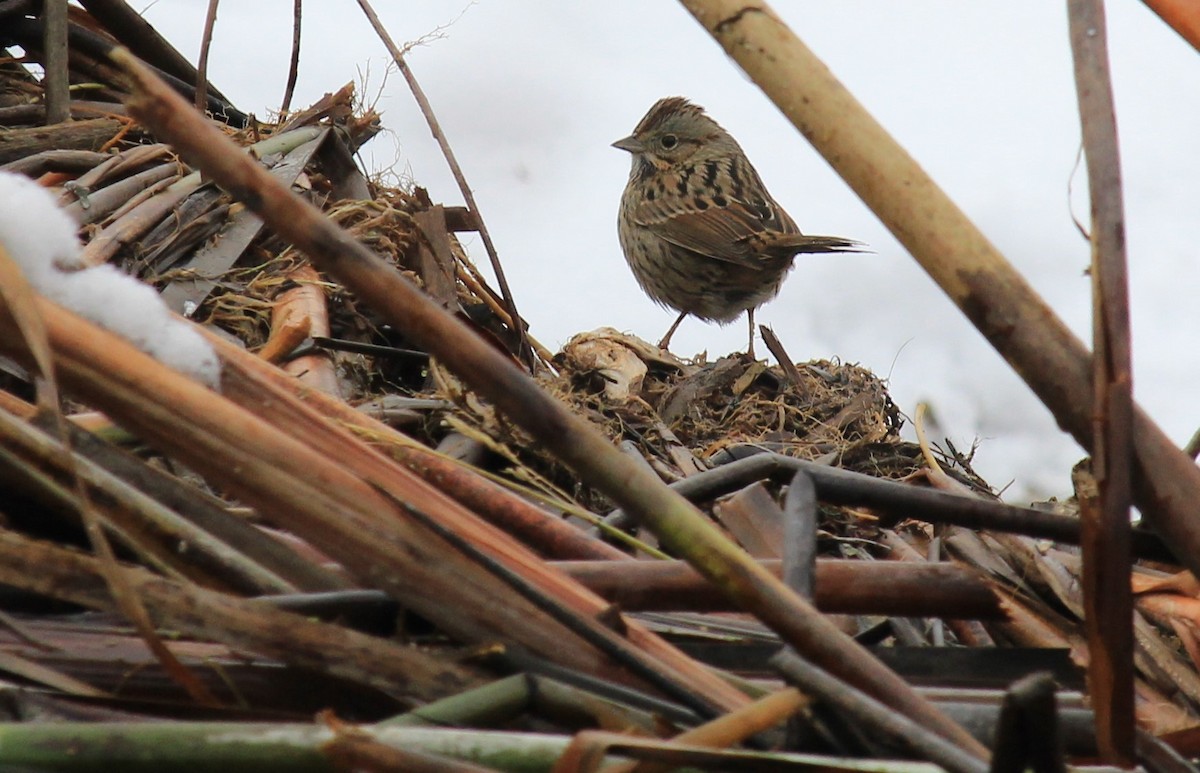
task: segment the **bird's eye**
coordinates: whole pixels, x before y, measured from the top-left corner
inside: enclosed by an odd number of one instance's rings
[[[678,145],[678,138],[673,134],[664,134],[660,140],[660,144],[664,149],[668,150],[672,149]]]

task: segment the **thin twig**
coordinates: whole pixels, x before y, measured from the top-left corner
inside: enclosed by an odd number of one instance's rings
[[[280,119],[284,119],[289,110],[298,76],[298,69],[300,54],[301,39],[302,5],[303,0],[294,0],[293,15],[293,31],[291,57],[289,67],[289,72],[284,95],[280,109]]]
[[[207,94],[208,88],[207,67],[209,51],[211,46],[213,31],[217,14],[219,0],[209,0],[206,16],[198,62],[195,95],[195,107],[202,112],[207,112]]]
[[[414,75],[404,59],[403,52],[396,45],[382,24],[368,0],[358,0],[360,6],[391,55],[407,82],[433,135],[440,147],[464,199],[475,221],[485,249],[488,255],[506,306],[512,320],[512,328],[518,337],[518,357],[532,372],[535,361],[528,339],[496,250],[469,185],[437,120],[430,104]]]

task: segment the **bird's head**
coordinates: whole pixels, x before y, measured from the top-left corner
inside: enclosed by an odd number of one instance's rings
[[[641,120],[631,135],[613,143],[613,146],[633,154],[635,171],[641,166],[655,170],[663,171],[692,160],[730,155],[741,151],[736,141],[700,107],[681,97],[668,97],[658,101]]]

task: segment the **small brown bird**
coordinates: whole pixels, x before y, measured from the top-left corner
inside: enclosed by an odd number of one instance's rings
[[[629,136],[612,145],[633,154],[631,173],[621,201],[618,224],[620,242],[627,261],[642,289],[657,303],[681,312],[658,345],[665,350],[673,333],[687,314],[726,325],[747,311],[750,329],[748,353],[753,357],[755,309],[778,293],[797,253],[861,252],[862,243],[838,237],[805,235],[769,193],[736,140],[698,106],[679,96],[658,100]]]

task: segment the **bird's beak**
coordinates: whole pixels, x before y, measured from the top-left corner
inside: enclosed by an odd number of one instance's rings
[[[643,152],[645,148],[642,142],[632,135],[612,143],[613,147],[635,154]]]

